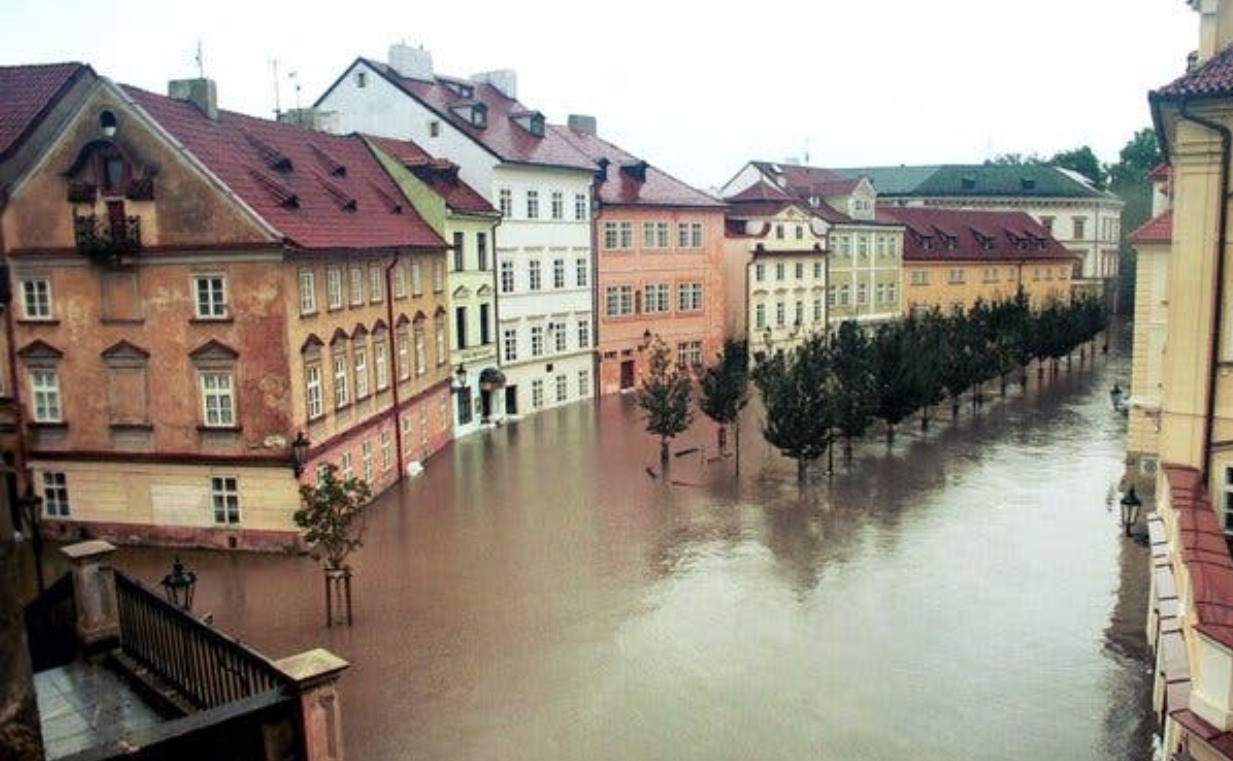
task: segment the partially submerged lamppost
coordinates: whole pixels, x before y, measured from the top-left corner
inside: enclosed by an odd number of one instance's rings
[[[1130,537],[1132,527],[1136,524],[1142,504],[1141,500],[1137,495],[1133,484],[1120,502],[1122,523],[1125,531],[1125,536]]]
[[[32,483],[27,483],[25,490],[17,500],[24,524],[30,535],[31,545],[33,552],[37,589],[41,595],[45,588],[42,559],[43,545],[40,524],[40,520],[43,498],[35,493]]]
[[[169,602],[178,608],[186,612],[191,612],[195,587],[197,579],[195,572],[186,569],[178,556],[176,556],[173,563],[172,571],[163,578],[162,586]]]
[[[1124,392],[1119,384],[1115,383],[1109,393],[1111,402],[1114,410],[1117,411],[1121,411],[1124,397]]]

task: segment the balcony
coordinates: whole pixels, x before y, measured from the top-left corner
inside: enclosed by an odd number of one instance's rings
[[[74,214],[73,219],[75,241],[78,251],[100,264],[118,264],[123,255],[138,252],[141,248],[141,232],[140,217],[135,216],[85,215]]]

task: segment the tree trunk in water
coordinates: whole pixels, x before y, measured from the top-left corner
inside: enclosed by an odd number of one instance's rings
[[[807,464],[806,460],[802,458],[797,460],[798,482],[801,486],[804,486],[807,480]]]
[[[893,445],[894,439],[894,425],[888,422],[886,434],[886,442],[888,447]]]
[[[958,396],[952,396],[952,421],[957,420],[959,414],[960,402]]]
[[[727,427],[725,424],[721,424],[717,432],[718,446],[719,453],[721,456],[726,452],[727,436]]]
[[[1045,361],[1041,360],[1043,361],[1038,361],[1037,368],[1037,377],[1038,381],[1043,379],[1045,368]]]
[[[1003,372],[1000,376],[1000,395],[1004,398],[1006,395],[1008,383],[1007,380],[1007,374]]]
[[[853,453],[853,447],[852,438],[849,436],[845,436],[844,447],[844,458],[846,463],[851,464]]]
[[[922,432],[927,431],[929,423],[929,407],[925,406],[922,411],[921,426]]]
[[[736,464],[735,465],[735,472],[739,477],[740,473],[741,449],[740,444],[740,428],[739,423],[734,424],[734,444]]]
[[[661,464],[664,468],[668,467],[670,455],[669,444],[667,439],[661,439],[661,449],[660,454]]]

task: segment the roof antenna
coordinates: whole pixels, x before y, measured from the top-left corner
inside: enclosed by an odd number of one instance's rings
[[[273,77],[275,104],[274,112],[276,120],[280,119],[281,115],[281,109],[278,70],[278,63],[276,59],[271,59],[271,65]]]
[[[290,80],[294,82],[295,100],[295,107],[297,111],[301,108],[300,96],[301,88],[298,78],[298,71],[293,69],[287,75]]]
[[[203,79],[205,78],[204,71],[204,63],[203,48],[201,40],[198,39],[195,58],[198,70],[198,78]]]

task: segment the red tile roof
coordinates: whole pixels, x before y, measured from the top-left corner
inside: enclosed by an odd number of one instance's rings
[[[217,122],[210,119],[192,104],[130,87],[124,87],[136,103],[176,139],[294,247],[305,249],[361,250],[404,248],[441,248],[445,243],[415,212],[359,136],[337,136],[221,110]]]
[[[1187,98],[1220,96],[1233,94],[1233,45],[1224,49],[1195,69],[1156,91],[1150,93],[1150,100],[1179,100]]]
[[[980,211],[923,207],[889,207],[878,210],[879,219],[907,226],[904,238],[904,260],[917,262],[957,260],[980,261],[1011,261],[1048,259],[1073,260],[1076,256],[1055,240],[1047,230],[1024,212]],[[990,242],[991,249],[985,248],[982,237]],[[948,246],[947,238],[954,240]]]
[[[1165,465],[1165,473],[1170,493],[1170,504],[1178,515],[1178,541],[1181,546],[1181,555],[1190,579],[1191,596],[1196,613],[1195,630],[1226,647],[1233,647],[1233,563],[1219,523],[1199,473],[1191,468]]]
[[[1171,166],[1167,163],[1160,163],[1150,171],[1148,175],[1148,179],[1156,181],[1167,180],[1171,174]]]
[[[469,136],[503,161],[507,162],[593,170],[594,164],[553,130],[546,128],[543,136],[535,136],[514,121],[513,116],[535,114],[515,99],[511,99],[490,84],[438,77],[430,82],[403,77],[386,64],[362,58],[361,61],[463,133]],[[486,127],[475,126],[453,108],[479,102],[487,107]],[[470,97],[464,97],[446,85],[447,82],[463,82],[474,89]]]
[[[1171,209],[1163,212],[1137,229],[1128,236],[1128,242],[1133,245],[1138,244],[1167,243],[1171,242],[1172,236],[1172,229],[1173,213]]]
[[[434,158],[421,147],[412,141],[365,135],[364,138],[400,162],[441,197],[450,208],[457,211],[486,214],[496,214],[495,210],[485,198],[459,178],[457,165],[447,160]]]
[[[721,209],[725,204],[714,197],[681,181],[594,134],[565,127],[552,126],[548,127],[597,165],[607,161],[606,178],[598,183],[598,196],[602,204],[610,205],[705,208]]]
[[[93,73],[89,67],[79,62],[40,65],[0,66],[0,161],[8,158],[43,117],[80,77]]]

